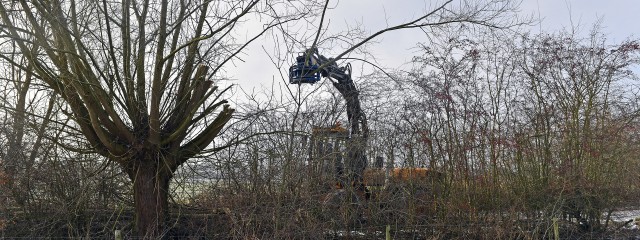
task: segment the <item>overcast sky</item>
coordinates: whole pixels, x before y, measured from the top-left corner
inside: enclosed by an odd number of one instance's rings
[[[539,17],[543,20],[530,30],[535,33],[542,31],[555,31],[573,26],[579,26],[586,34],[596,21],[601,20],[603,31],[611,42],[619,42],[631,37],[640,37],[640,0],[523,0],[521,6],[521,14]],[[329,10],[327,17],[332,20],[329,27],[338,30],[348,24],[354,25],[360,23],[368,32],[372,33],[384,28],[410,20],[430,9],[427,0],[335,0],[331,2],[334,9]],[[396,68],[408,62],[414,54],[413,48],[426,35],[418,30],[403,30],[387,33],[376,39],[377,43],[369,48],[383,67]],[[275,69],[262,49],[263,43],[259,42],[247,49],[245,62],[237,62],[235,68],[231,68],[229,73],[236,83],[246,90],[262,85],[270,86],[273,78],[280,79],[280,75]]]

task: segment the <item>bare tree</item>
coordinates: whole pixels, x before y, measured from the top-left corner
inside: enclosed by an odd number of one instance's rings
[[[186,160],[207,149],[224,126],[230,120],[234,110],[220,97],[226,90],[219,90],[211,81],[218,75],[221,67],[246,45],[232,45],[231,30],[246,14],[259,12],[258,1],[231,1],[222,3],[181,1],[177,2],[162,1],[150,2],[125,1],[121,3],[102,1],[79,2],[11,1],[0,5],[3,37],[15,41],[30,67],[21,69],[40,79],[66,102],[77,127],[91,145],[91,149],[119,164],[133,182],[138,235],[158,236],[162,233],[168,210],[167,189],[172,175]],[[272,24],[258,32],[258,36],[265,32]],[[13,58],[4,53],[3,58],[9,61]],[[19,62],[11,61],[17,66],[22,66]],[[215,67],[211,72],[207,64]]]
[[[31,191],[31,183],[34,172],[34,165],[46,138],[45,131],[49,128],[56,110],[54,107],[56,98],[50,92],[43,89],[38,89],[33,87],[35,79],[31,71],[23,71],[17,67],[9,65],[3,69],[7,84],[3,90],[5,94],[2,98],[2,108],[5,112],[4,117],[8,121],[4,133],[7,143],[3,153],[3,158],[7,160],[4,167],[7,173],[9,187],[11,190],[13,199],[19,206],[24,207],[28,204]],[[31,68],[20,54],[10,60]],[[45,109],[37,109],[41,106]],[[13,51],[18,50],[13,47]]]
[[[539,229],[550,228],[553,217],[570,216],[575,222],[563,222],[583,231],[606,231],[610,212],[624,206],[637,191],[632,179],[637,151],[635,135],[637,123],[637,76],[631,71],[638,63],[638,43],[634,39],[611,45],[596,28],[586,38],[575,32],[531,36],[521,33],[498,34],[494,32],[462,31],[438,35],[419,48],[422,54],[413,58],[414,68],[407,74],[387,74],[367,84],[369,92],[383,100],[365,98],[364,106],[376,106],[370,115],[373,140],[386,148],[389,158],[395,158],[395,164],[402,166],[429,166],[445,173],[446,192],[435,194],[438,203],[432,220],[443,221],[446,228],[435,230],[449,233],[460,231],[450,225],[453,218],[471,221],[499,216],[519,224],[524,221],[519,214],[529,214],[526,218],[540,217]],[[507,238],[514,238],[512,230],[491,229]],[[393,198],[396,203],[407,203],[415,195],[407,198]],[[531,236],[539,238],[546,234],[534,231]],[[391,213],[403,212],[397,206]]]
[[[525,154],[526,158],[533,160],[540,166],[541,180],[563,194],[547,196],[558,202],[562,210],[577,221],[584,230],[602,230],[602,222],[609,222],[608,216],[602,213],[619,205],[626,197],[624,192],[616,192],[626,187],[627,181],[620,181],[630,172],[629,162],[634,160],[633,139],[625,129],[633,129],[637,121],[637,109],[635,105],[637,98],[635,82],[638,78],[631,69],[640,62],[640,45],[637,40],[627,40],[618,44],[608,44],[606,38],[596,25],[586,37],[581,37],[578,31],[539,35],[523,41],[519,65],[523,78],[521,83],[528,91],[522,97],[521,116],[527,126],[520,142],[538,151],[534,154]]]

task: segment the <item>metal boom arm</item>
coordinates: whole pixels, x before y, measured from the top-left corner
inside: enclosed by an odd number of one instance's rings
[[[359,93],[351,77],[351,68],[350,64],[340,68],[335,62],[321,68],[318,67],[332,60],[323,56],[318,53],[317,49],[310,49],[305,52],[303,56],[299,57],[295,70],[291,70],[290,76],[299,77],[290,79],[290,83],[315,83],[305,81],[319,72],[322,76],[330,79],[333,85],[340,93],[346,102],[347,111],[347,115],[350,127],[350,136],[347,142],[347,154],[345,163],[347,171],[345,175],[339,177],[339,181],[345,186],[349,184],[354,187],[357,192],[364,193],[365,189],[363,181],[363,177],[367,162],[365,152],[369,132],[365,115],[362,110],[359,98]]]

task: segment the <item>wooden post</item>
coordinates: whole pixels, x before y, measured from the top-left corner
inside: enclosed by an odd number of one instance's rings
[[[392,239],[391,236],[391,232],[390,234],[391,228],[391,227],[392,226],[388,225],[387,224],[385,234],[385,238],[386,240],[390,240]]]
[[[556,217],[555,216],[552,220],[553,227],[554,233],[554,238],[555,240],[559,240],[560,239],[559,235],[559,231],[558,218]]]
[[[122,231],[120,230],[116,230],[114,231],[115,239],[116,240],[123,240]]]

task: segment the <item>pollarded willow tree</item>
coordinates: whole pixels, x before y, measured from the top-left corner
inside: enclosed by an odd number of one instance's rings
[[[221,149],[210,146],[235,111],[221,97],[228,88],[221,90],[212,81],[220,75],[221,69],[248,44],[273,27],[305,16],[313,7],[308,6],[296,8],[282,7],[277,9],[273,6],[287,1],[167,1],[130,1],[57,1],[2,1],[0,8],[0,35],[3,46],[14,42],[21,51],[0,54],[2,58],[41,80],[66,102],[69,114],[94,151],[119,164],[133,182],[136,217],[136,229],[139,235],[151,237],[161,235],[165,228],[163,224],[168,217],[168,187],[173,174],[183,163],[196,155]],[[246,41],[240,43],[236,30],[248,16],[259,16],[261,27],[247,30]],[[28,68],[13,60],[12,54],[20,54],[28,60]]]

